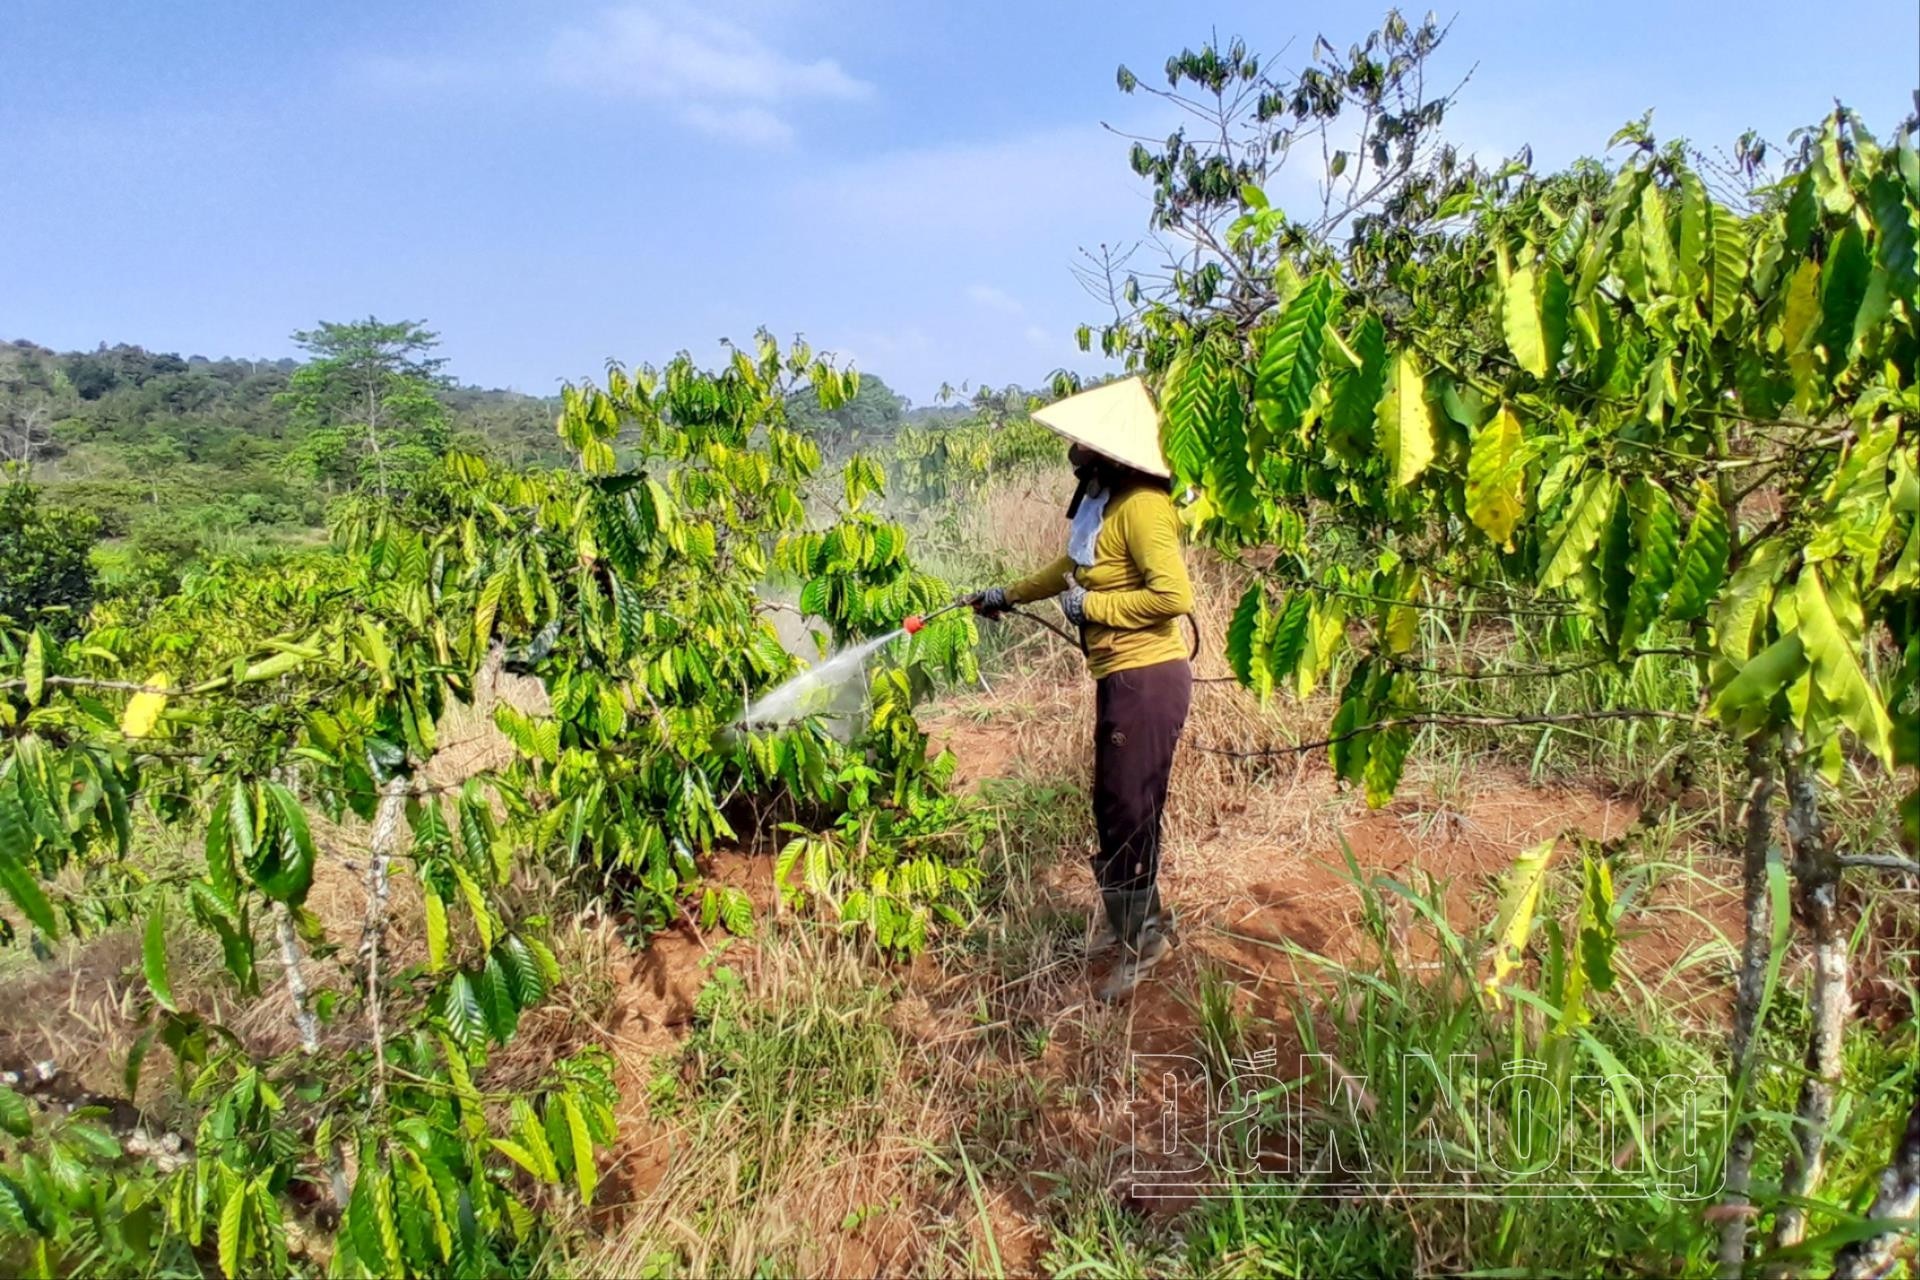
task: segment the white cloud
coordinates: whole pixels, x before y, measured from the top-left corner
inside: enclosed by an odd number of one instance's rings
[[[856,100],[870,95],[873,87],[849,75],[832,58],[803,62],[771,49],[743,27],[685,10],[663,11],[637,4],[605,10],[591,26],[566,28],[554,39],[547,62],[554,79],[600,93],[713,103],[748,101],[776,103],[809,98]]]
[[[967,288],[966,295],[971,301],[984,308],[1011,316],[1021,316],[1025,310],[1022,303],[1000,288],[991,285],[975,283]]]
[[[685,123],[702,132],[725,139],[751,145],[779,145],[789,142],[793,136],[793,127],[774,112],[759,106],[714,107],[704,103],[689,103],[678,108],[678,115]]]
[[[772,47],[748,28],[677,4],[635,3],[604,9],[589,22],[567,26],[526,43],[533,52],[483,51],[466,54],[373,55],[360,58],[347,69],[349,83],[386,95],[483,89],[509,92],[542,85],[609,99],[655,102],[672,118],[694,131],[746,145],[777,146],[791,142],[795,132],[792,115],[803,104],[859,101],[873,96],[873,85],[850,74],[833,58],[798,58]]]

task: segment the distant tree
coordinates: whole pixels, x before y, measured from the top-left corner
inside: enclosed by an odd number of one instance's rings
[[[29,470],[37,459],[45,455],[56,442],[53,428],[79,405],[71,380],[39,348],[16,346],[0,351],[0,463],[17,463]]]
[[[283,397],[301,424],[310,428],[354,427],[365,439],[375,483],[382,496],[389,495],[390,471],[389,444],[402,435],[408,443],[431,449],[433,440],[445,438],[445,410],[437,394],[447,381],[441,371],[445,360],[431,355],[439,336],[417,321],[382,322],[370,316],[366,320],[347,323],[322,322],[317,329],[296,332],[292,338],[313,357],[294,374]]]
[[[908,401],[896,393],[877,375],[861,374],[858,393],[834,410],[823,410],[812,394],[803,394],[790,400],[787,410],[790,424],[815,436],[823,449],[829,456],[850,451],[894,434],[903,423]]]
[[[88,513],[58,506],[42,506],[38,487],[27,482],[19,468],[0,468],[0,622],[25,627],[40,625],[61,637],[77,631],[94,595],[95,573],[89,554],[98,536],[99,521]]]

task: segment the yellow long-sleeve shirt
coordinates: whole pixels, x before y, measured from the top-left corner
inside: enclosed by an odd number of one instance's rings
[[[1116,492],[1108,500],[1096,541],[1094,565],[1080,570],[1067,555],[1006,589],[1009,603],[1022,604],[1055,596],[1065,590],[1070,572],[1086,591],[1084,633],[1089,671],[1093,678],[1189,656],[1189,647],[1178,620],[1192,611],[1193,594],[1180,549],[1179,520],[1168,494],[1143,485]]]

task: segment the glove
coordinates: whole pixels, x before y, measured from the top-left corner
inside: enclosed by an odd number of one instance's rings
[[[1004,588],[993,587],[977,592],[968,598],[967,602],[976,614],[991,620],[998,618],[1012,607],[1008,599]]]
[[[1085,602],[1089,592],[1075,581],[1066,590],[1059,598],[1061,611],[1069,623],[1077,627],[1084,627],[1087,623],[1085,611]]]

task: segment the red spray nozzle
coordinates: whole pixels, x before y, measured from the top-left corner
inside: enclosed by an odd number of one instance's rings
[[[925,625],[925,619],[919,615],[910,615],[903,620],[902,629],[909,635],[917,634]]]

